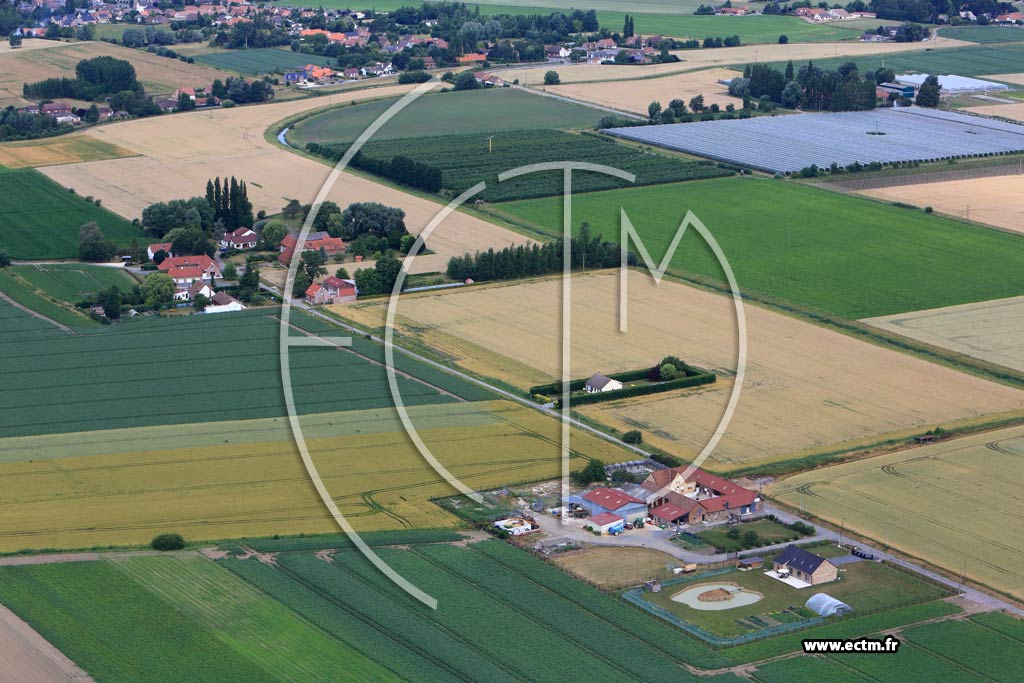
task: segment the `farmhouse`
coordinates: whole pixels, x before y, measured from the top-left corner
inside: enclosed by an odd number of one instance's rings
[[[756,492],[745,488],[731,481],[696,468],[682,467],[653,471],[641,485],[659,496],[652,501],[652,514],[666,522],[677,523],[671,516],[674,510],[668,508],[659,511],[658,507],[667,503],[686,512],[687,523],[722,520],[756,513],[763,509],[763,502]],[[695,511],[695,505],[700,509]]]
[[[587,509],[591,516],[595,517],[605,513],[613,513],[620,518],[631,522],[646,517],[647,513],[647,506],[645,501],[630,495],[619,489],[601,487],[593,489],[582,495],[581,504]]]
[[[158,265],[158,269],[171,277],[179,288],[191,286],[193,283],[205,280],[211,282],[222,277],[219,267],[213,259],[205,255],[197,256],[179,256],[167,258]]]
[[[256,232],[249,228],[241,227],[234,231],[225,235],[220,242],[221,248],[230,248],[242,250],[247,249],[254,249],[258,242],[258,237]]]
[[[173,295],[174,300],[178,302],[186,302],[193,301],[197,295],[202,295],[210,300],[214,295],[214,291],[207,282],[198,281],[187,287],[178,288]]]
[[[585,383],[584,390],[588,393],[599,393],[603,392],[620,390],[624,387],[621,382],[607,377],[600,373],[596,373]]]
[[[327,232],[322,231],[309,233],[303,247],[302,252],[313,251],[323,249],[328,258],[345,252],[345,242],[340,238],[331,237]],[[279,262],[283,265],[288,265],[290,261],[298,239],[290,234],[283,238],[280,245]]]
[[[838,577],[838,571],[835,565],[824,558],[791,544],[773,560],[773,570],[769,574],[781,579],[794,579],[807,585],[815,585],[835,581]]]
[[[162,251],[168,256],[173,256],[172,249],[172,242],[166,242],[164,243],[158,243],[150,244],[147,248],[147,255],[150,260],[154,258],[157,252]]]

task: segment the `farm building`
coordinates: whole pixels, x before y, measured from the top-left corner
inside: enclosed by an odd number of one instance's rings
[[[323,249],[328,258],[345,252],[346,247],[344,241],[340,238],[331,237],[326,231],[310,232],[303,245],[302,252],[313,251]],[[289,234],[283,238],[280,245],[279,262],[283,265],[288,266],[298,241],[294,235]]]
[[[849,605],[840,601],[825,593],[816,593],[809,598],[805,604],[805,607],[815,612],[821,617],[841,616],[849,613],[853,611]]]
[[[955,93],[978,92],[1001,90],[1008,90],[1009,86],[1005,84],[979,79],[960,76],[950,74],[937,76],[942,93]],[[919,87],[923,84],[929,74],[898,74],[895,79],[897,83]]]
[[[838,571],[835,565],[824,558],[791,544],[773,560],[773,572],[779,578],[791,578],[808,585],[817,585],[833,581],[838,578]]]
[[[630,522],[647,516],[647,506],[645,501],[632,496],[619,489],[607,488],[602,487],[591,490],[581,496],[581,504],[587,509],[591,516],[597,516],[607,513],[612,513]]]
[[[527,534],[539,528],[524,519],[519,517],[503,519],[494,522],[494,528],[505,531],[513,536],[518,536]]]
[[[642,482],[643,487],[655,495],[648,499],[652,514],[664,523],[695,523],[720,520],[757,513],[763,509],[763,502],[756,492],[745,488],[731,481],[697,468],[682,466],[676,468],[654,471]],[[683,515],[676,515],[677,511],[682,511]]]
[[[589,524],[594,530],[604,534],[611,534],[623,530],[625,521],[622,517],[610,512],[606,512],[595,516],[589,520]]]
[[[736,565],[738,569],[743,570],[760,569],[764,564],[764,558],[757,556],[747,557],[737,559]]]
[[[147,248],[147,256],[151,261],[159,251],[163,251],[168,256],[173,256],[171,250],[172,246],[172,242],[167,242],[163,243],[158,243],[150,244]]]
[[[211,303],[202,311],[207,314],[234,312],[245,310],[245,306],[239,301],[224,291],[215,293],[211,298]]]
[[[621,382],[607,377],[600,373],[596,373],[585,383],[584,390],[588,393],[599,393],[603,392],[620,390],[624,387]]]

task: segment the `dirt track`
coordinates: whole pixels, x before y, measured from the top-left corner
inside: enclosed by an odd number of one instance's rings
[[[4,605],[0,605],[0,677],[3,681],[13,683],[82,683],[94,680]]]

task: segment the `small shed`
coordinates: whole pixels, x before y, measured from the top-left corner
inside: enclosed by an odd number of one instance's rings
[[[853,611],[849,605],[840,601],[825,593],[816,593],[809,598],[805,604],[805,607],[824,617],[839,616],[846,615]]]
[[[592,528],[602,534],[613,534],[624,530],[624,519],[617,514],[606,512],[590,518],[589,523]]]
[[[644,589],[646,592],[657,593],[661,591],[662,587],[661,582],[652,580],[644,582]]]
[[[746,557],[737,559],[736,567],[742,571],[762,568],[764,564],[764,558],[760,557]]]

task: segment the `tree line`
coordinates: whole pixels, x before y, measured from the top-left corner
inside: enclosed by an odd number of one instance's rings
[[[510,246],[499,250],[490,249],[484,252],[469,253],[449,259],[447,274],[451,279],[463,281],[469,279],[476,281],[505,280],[563,272],[563,239],[542,244]],[[596,269],[617,267],[621,265],[621,248],[618,243],[603,241],[600,235],[592,235],[589,226],[583,223],[577,236],[571,238],[571,269],[576,270],[590,268]],[[627,261],[629,265],[635,265],[637,257],[630,251]]]
[[[252,205],[248,198],[247,191],[247,184],[243,181],[239,182],[233,175],[230,179],[225,177],[222,182],[219,177],[208,181],[206,185],[205,197],[206,201],[213,210],[213,218],[214,222],[220,221],[224,230],[229,232],[241,227],[252,227],[254,218]]]
[[[350,160],[349,165],[376,175],[393,180],[398,183],[433,193],[439,192],[443,186],[443,174],[440,168],[403,156],[396,156],[389,159],[370,157],[360,151]],[[306,152],[337,162],[343,157],[349,146],[345,144],[323,144],[311,142],[306,145]],[[475,84],[472,73],[466,72]]]
[[[76,78],[51,78],[36,82],[23,84],[23,94],[26,99],[72,98],[91,101],[124,91],[142,92],[142,87],[137,80],[135,69],[128,61],[107,56],[100,56],[79,61],[75,68]]]
[[[795,71],[792,61],[788,63],[784,71],[764,63],[747,65],[742,78],[732,80],[729,87],[730,94],[744,98],[745,103],[751,98],[764,98],[788,108],[799,108],[823,111],[855,111],[873,109],[877,103],[876,86],[879,75],[891,77],[889,70],[881,70],[862,76],[853,62],[845,63],[835,70],[825,70],[809,62]]]

